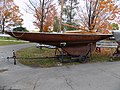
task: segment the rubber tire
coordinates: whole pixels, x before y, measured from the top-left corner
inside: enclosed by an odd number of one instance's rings
[[[87,56],[81,56],[83,57],[79,58],[79,62],[81,63],[85,63],[88,62]]]

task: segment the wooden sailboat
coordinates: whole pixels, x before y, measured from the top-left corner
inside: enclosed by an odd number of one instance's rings
[[[96,44],[97,41],[105,39],[113,35],[109,34],[95,34],[97,33],[91,34],[82,34],[77,32],[76,34],[76,32],[64,33],[49,33],[41,32],[37,33],[29,32],[11,32],[7,31],[6,33],[14,37],[19,39],[28,41],[33,42],[35,42],[43,44],[52,45],[62,49],[63,50],[69,55],[74,56],[84,56],[90,51],[94,51]],[[62,28],[62,12],[63,4],[64,0],[62,0],[61,13],[60,28],[60,32]]]
[[[78,54],[82,51],[80,50],[78,51],[78,49],[78,48],[83,47],[81,48],[88,46],[88,44],[93,43],[94,45],[97,41],[105,39],[113,35],[109,34],[88,34],[72,33],[47,33],[41,32],[41,33],[25,32],[9,32],[7,31],[6,33],[18,39],[24,40],[32,42],[35,42],[43,44],[51,45],[56,46],[60,48],[66,49],[68,52],[67,48],[71,49],[69,48],[72,48],[76,50],[74,51],[76,51],[80,52],[79,53],[75,55],[80,55]],[[74,50],[69,50],[71,51],[68,53],[70,54],[70,52],[73,51]],[[75,52],[73,52],[73,53],[74,56]]]

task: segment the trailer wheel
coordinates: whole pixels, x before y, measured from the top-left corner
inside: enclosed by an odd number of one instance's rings
[[[79,58],[79,62],[81,63],[85,63],[89,61],[88,60],[87,56],[83,56]]]

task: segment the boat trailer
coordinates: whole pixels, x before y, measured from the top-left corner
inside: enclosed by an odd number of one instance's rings
[[[40,59],[51,58],[55,58],[53,59],[57,62],[58,61],[62,63],[68,62],[79,61],[81,63],[85,63],[89,61],[92,55],[92,51],[96,48],[96,44],[94,43],[90,43],[86,45],[75,46],[73,47],[74,46],[67,47],[66,48],[65,43],[61,43],[61,47],[55,47],[54,50],[55,48],[54,57],[45,57],[31,58],[23,58],[26,59]],[[11,59],[15,60],[14,61],[14,65],[16,65],[16,59],[24,59],[21,57],[17,57],[15,51],[13,50],[12,54],[14,54],[10,57],[7,57],[8,60]]]
[[[62,63],[67,62],[78,61],[82,63],[84,63],[88,62],[92,55],[92,50],[93,52],[96,47],[96,45],[97,44],[93,43],[82,44],[78,46],[72,46],[66,47],[65,44],[67,43],[61,43],[61,47],[57,47],[55,50],[55,59],[56,57],[58,61],[59,59]]]
[[[110,61],[112,61],[116,58],[120,58],[120,45],[118,45],[115,51],[112,55]]]

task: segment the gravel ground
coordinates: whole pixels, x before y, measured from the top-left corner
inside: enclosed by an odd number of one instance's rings
[[[33,44],[24,44],[20,45],[16,45],[4,46],[0,46],[0,86],[0,90],[120,90],[120,62],[106,62],[102,63],[84,64],[68,66],[66,66],[47,68],[33,68],[22,65],[18,63],[17,65],[13,65],[13,60],[7,60],[6,57],[11,56],[12,56],[12,50],[16,50],[15,51],[29,46],[33,46]]]

